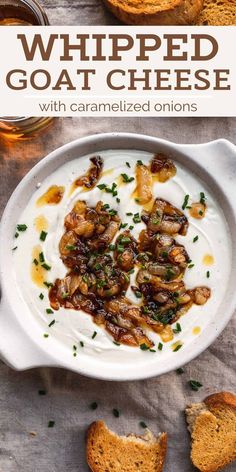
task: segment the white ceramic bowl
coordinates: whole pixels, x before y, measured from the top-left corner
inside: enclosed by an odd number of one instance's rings
[[[236,293],[235,289],[236,265],[236,146],[223,139],[201,145],[180,145],[144,135],[111,133],[91,136],[74,141],[56,150],[42,160],[25,176],[12,195],[7,205],[2,218],[0,236],[0,257],[2,298],[0,304],[0,356],[7,364],[16,369],[21,370],[39,366],[55,366],[69,369],[88,376],[110,380],[130,380],[141,379],[159,375],[175,369],[185,364],[197,356],[209,346],[223,330],[230,318],[236,306]],[[25,306],[17,287],[13,268],[12,245],[12,236],[21,213],[35,189],[36,182],[40,182],[57,168],[68,161],[90,153],[97,152],[109,149],[135,149],[154,153],[160,151],[169,153],[178,161],[188,168],[198,178],[205,182],[220,205],[229,226],[232,246],[232,259],[231,274],[224,299],[219,309],[209,317],[209,321],[199,336],[194,338],[182,349],[170,356],[163,362],[160,355],[155,361],[148,355],[146,361],[139,365],[132,363],[105,363],[95,357],[84,356],[80,359],[72,357],[70,352],[66,352],[58,341],[51,336],[50,342],[46,342],[41,333],[42,329],[30,313],[29,307]]]

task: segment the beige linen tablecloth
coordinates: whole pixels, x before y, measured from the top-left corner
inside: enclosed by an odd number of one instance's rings
[[[224,389],[236,392],[235,363],[235,328],[236,322],[235,317],[222,334],[208,350],[185,367],[184,375],[178,375],[174,372],[160,377],[145,381],[118,383],[93,380],[60,369],[37,369],[26,372],[15,372],[0,362],[0,472],[87,472],[85,457],[85,432],[90,423],[99,418],[104,419],[112,429],[120,433],[136,432],[142,433],[139,423],[143,419],[153,432],[167,431],[169,436],[169,445],[165,472],[193,472],[189,457],[189,436],[187,432],[183,413],[186,403],[200,400],[210,393]],[[195,142],[203,142],[222,137],[227,138],[236,143],[235,131],[236,127],[235,119],[100,119],[59,119],[42,135],[36,139],[25,143],[9,146],[0,142],[0,210],[2,211],[11,193],[22,177],[36,162],[53,149],[78,137],[99,132],[126,131],[148,134],[184,143]],[[117,24],[117,20],[104,10],[102,2],[95,0],[57,0],[45,0],[41,2],[45,7],[51,24],[65,25],[94,24]],[[198,392],[193,392],[188,385],[189,378],[200,381],[204,386]],[[116,418],[111,414],[114,407],[120,411],[120,417]],[[90,404],[95,401],[99,404],[97,410],[91,411]],[[56,421],[54,428],[48,428],[48,420]],[[38,394],[38,390],[46,390],[47,394],[43,396]],[[230,472],[235,471],[235,464],[226,470]]]
[[[234,318],[222,334],[209,349],[185,367],[183,376],[175,372],[145,381],[118,383],[93,380],[60,369],[37,369],[26,372],[15,372],[0,362],[0,472],[87,472],[85,458],[85,432],[90,423],[99,418],[106,420],[109,426],[119,433],[142,432],[139,423],[143,419],[153,432],[167,431],[169,436],[169,445],[165,472],[190,472],[194,470],[189,461],[189,436],[186,429],[183,411],[187,403],[200,400],[209,394],[223,389],[236,392],[235,363],[235,337],[236,319]],[[92,119],[68,119],[56,119],[54,125],[37,139],[9,147],[5,143],[0,143],[0,204],[2,210],[10,194],[21,178],[36,162],[53,149],[78,137],[100,132],[121,131],[140,132],[184,143],[193,142],[202,142],[222,137],[235,141],[236,119]],[[188,385],[189,378],[200,381],[204,386],[198,392],[193,392]],[[116,407],[120,412],[120,417],[115,419],[111,411]],[[90,404],[95,401],[99,404],[97,410],[91,411]],[[48,428],[48,420],[56,421],[54,428]],[[46,389],[46,396],[39,395],[38,391]],[[236,466],[231,465],[226,471],[233,472]]]

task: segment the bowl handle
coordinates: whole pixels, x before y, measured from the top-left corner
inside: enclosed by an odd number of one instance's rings
[[[44,366],[55,366],[57,365],[51,357],[37,346],[23,330],[3,296],[0,301],[0,359],[9,366],[17,370],[23,370],[35,367]]]
[[[235,183],[236,179],[236,145],[225,139],[219,139],[211,142],[195,145],[192,144],[183,146],[189,150],[190,156],[197,162],[201,163],[216,181],[220,184],[219,179],[222,175],[222,185],[226,194],[231,202],[233,201],[233,196],[236,197],[236,187]],[[233,205],[235,209],[235,204],[233,204]]]

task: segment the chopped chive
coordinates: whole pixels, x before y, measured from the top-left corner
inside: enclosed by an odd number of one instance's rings
[[[203,215],[203,211],[201,209],[199,212],[200,217],[201,216]]]
[[[96,337],[97,333],[95,330],[92,336],[92,340],[93,339]]]
[[[96,270],[98,270],[102,269],[102,265],[100,263],[96,263],[94,266],[95,271]]]
[[[156,353],[156,350],[152,349],[150,349],[150,352]]]
[[[182,368],[178,368],[176,371],[176,372],[178,375],[182,375],[184,373],[184,369]]]
[[[49,421],[48,422],[48,428],[50,428],[54,427],[55,423],[55,421],[51,420]]]
[[[110,205],[108,204],[104,204],[102,208],[104,210],[106,210],[110,208]]]
[[[75,353],[74,351],[73,356],[76,357],[77,355],[76,351]]]
[[[161,255],[162,257],[167,258],[168,256],[168,252],[164,251],[161,253]]]
[[[45,281],[42,283],[48,288],[53,287],[53,284],[49,282]]]
[[[45,261],[44,255],[42,251],[39,255],[39,261],[42,263],[46,262]]]
[[[73,345],[73,350],[76,351],[77,350],[77,346],[75,345]]]
[[[117,252],[119,253],[123,253],[125,249],[124,249],[123,245],[119,244],[117,244]]]
[[[66,245],[65,248],[70,251],[72,251],[76,250],[76,246],[74,245]]]
[[[97,185],[97,188],[101,190],[103,190],[108,186],[105,184],[106,183]]]
[[[189,380],[189,384],[192,390],[194,391],[198,391],[203,385],[199,382],[195,380]]]
[[[190,269],[194,267],[196,265],[192,263],[193,264],[189,264],[188,267]]]
[[[19,247],[15,246],[16,247],[12,248],[12,251],[14,251]]]
[[[44,294],[42,293],[40,293],[39,297],[42,301],[44,298]]]
[[[50,335],[46,333],[42,336],[44,336],[44,338],[48,338],[49,336]]]
[[[141,308],[143,309],[143,313],[148,313],[149,311],[148,307],[144,306]]]
[[[181,349],[183,345],[182,344],[178,344],[173,350],[173,352],[176,352]]]
[[[51,308],[47,308],[46,311],[47,314],[53,314],[54,313],[52,309]]]
[[[40,266],[42,267],[46,270],[48,271],[51,270],[51,266],[47,265],[49,264],[44,263]]]
[[[47,232],[43,231],[41,231],[40,235],[40,239],[41,241],[45,241],[47,236]]]
[[[14,236],[16,238],[18,238],[19,234],[17,231]]]
[[[160,223],[160,219],[158,218],[152,218],[152,224],[157,225]]]
[[[134,214],[133,218],[133,222],[136,224],[141,222],[141,219],[139,213],[135,213],[137,214]]]
[[[84,342],[82,341],[80,341],[80,346],[83,347],[84,347]]]
[[[128,237],[122,237],[120,240],[120,244],[124,245],[130,243],[131,241],[132,240]]]
[[[52,327],[55,323],[55,319],[51,321],[48,326],[49,328]]]
[[[116,200],[117,203],[120,203],[120,198],[117,197]]]
[[[115,346],[120,346],[120,343],[119,343],[115,341],[113,341],[113,344],[117,345]]]
[[[118,193],[116,189],[117,188],[117,184],[114,182],[113,182],[111,187],[110,188],[106,185],[103,187],[99,189],[104,190],[105,190],[106,193],[111,193],[113,197],[116,197]],[[99,185],[98,188],[100,187]]]
[[[19,232],[23,232],[27,230],[27,225],[23,224],[18,224],[17,227],[16,227]]]
[[[133,213],[131,212],[126,213],[127,216],[133,216]]]
[[[206,273],[206,277],[209,278],[210,278],[210,271],[207,271]]]
[[[137,299],[138,298],[142,298],[142,293],[139,291],[135,291],[134,293]]]
[[[126,162],[126,165],[129,169],[131,167],[129,162]]]
[[[146,427],[147,429],[147,426],[145,422],[144,421],[140,421],[139,424],[141,427],[145,429]]]
[[[158,350],[162,351],[163,347],[163,345],[160,341],[158,345]]]
[[[99,407],[98,406],[97,402],[92,402],[90,405],[90,409],[95,410]]]
[[[118,418],[120,415],[119,409],[118,411],[115,407],[112,411],[114,416],[114,417]]]
[[[189,195],[185,195],[183,204],[182,205],[182,209],[185,210],[188,204],[189,198],[190,196]]]
[[[134,226],[130,225],[129,228],[129,230],[133,230],[134,228]]]
[[[141,160],[137,160],[137,165],[143,165],[143,162]]]
[[[106,281],[104,280],[98,280],[96,284],[97,289],[98,288],[101,288],[106,285]]]
[[[180,323],[177,323],[175,328],[173,330],[174,333],[177,334],[175,333],[180,333],[182,330]]]
[[[139,346],[141,350],[145,351],[149,350],[149,347],[144,343],[143,343]]]
[[[110,211],[109,209],[109,214],[110,216],[114,216],[117,215],[117,211],[113,209],[111,209]]]
[[[37,259],[34,259],[33,262],[36,266],[39,264]]]
[[[196,235],[193,239],[193,243],[196,243],[194,242],[198,241],[199,237],[197,236]]]
[[[173,275],[175,275],[175,272],[173,271],[174,270],[168,267],[166,270],[165,280],[170,281]]]
[[[45,395],[46,395],[47,392],[44,390],[38,390],[38,394],[42,396]]]
[[[123,179],[124,184],[125,183],[129,183],[133,181],[134,179],[135,178],[131,176],[130,178],[127,174],[123,173],[121,175]]]
[[[127,227],[128,223],[121,223],[119,229],[123,229],[123,228]]]
[[[206,198],[204,192],[200,192],[200,203],[204,205],[205,204]]]

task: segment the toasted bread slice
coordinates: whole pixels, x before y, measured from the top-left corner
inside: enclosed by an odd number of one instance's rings
[[[197,25],[219,26],[223,26],[236,25],[236,0],[204,0],[203,9],[199,16],[197,20]]]
[[[194,466],[202,472],[217,472],[232,462],[236,460],[236,396],[227,392],[220,392],[212,395],[206,398],[203,403],[193,404],[186,409],[186,414],[188,425],[192,440],[191,457]]]
[[[156,438],[148,429],[143,436],[127,435],[129,436],[119,436],[109,430],[103,421],[98,421],[91,424],[88,431],[87,440],[87,461],[92,472],[162,472],[166,454],[167,442],[167,436],[165,432]]]
[[[188,25],[193,24],[201,11],[203,6],[203,0],[103,0],[107,6],[118,19],[127,24],[134,25]]]

